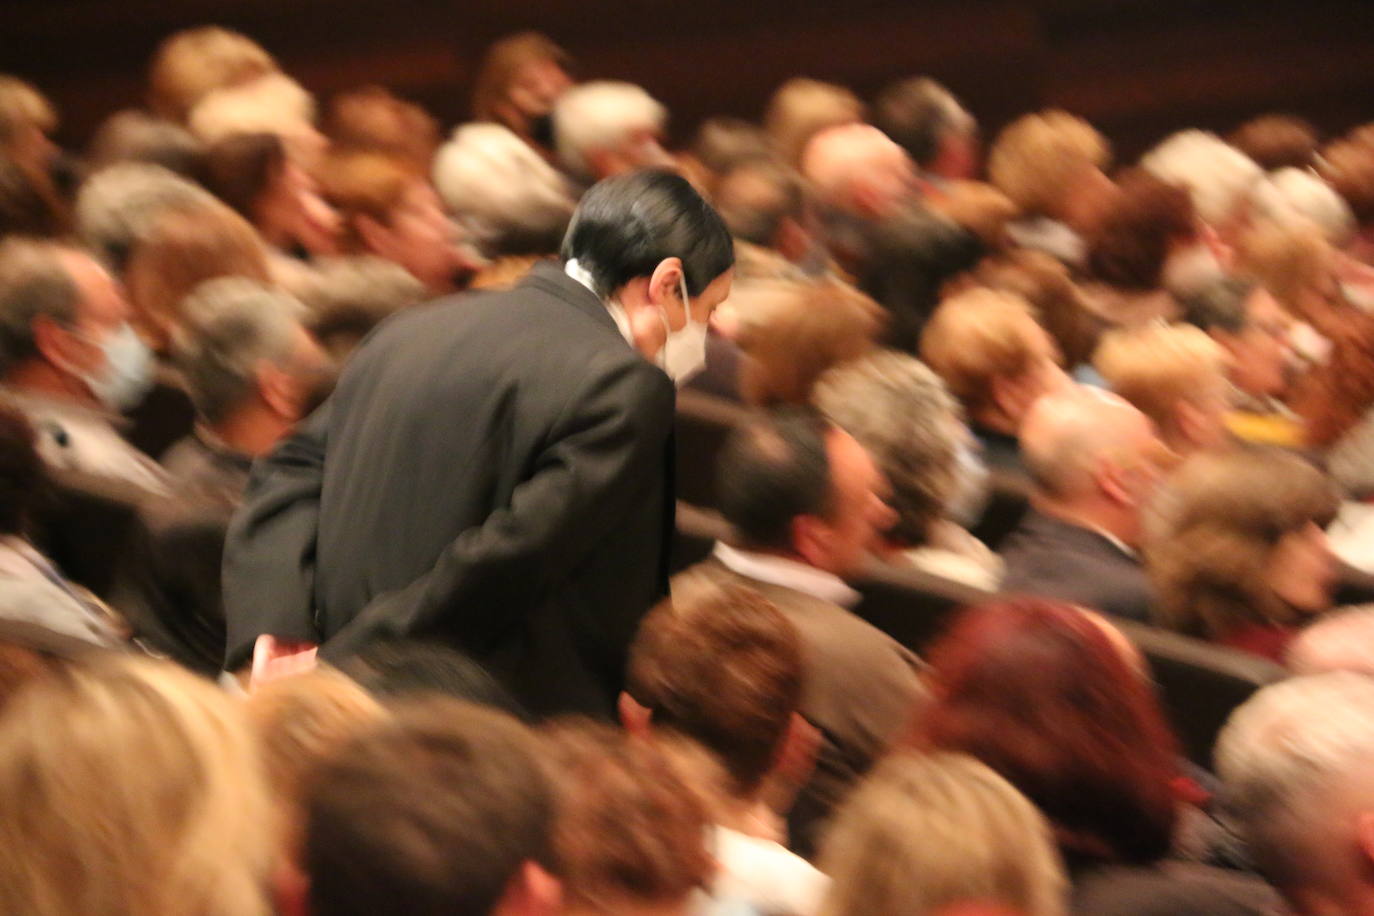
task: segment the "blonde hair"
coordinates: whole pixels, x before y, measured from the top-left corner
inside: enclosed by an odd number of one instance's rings
[[[815,381],[831,367],[871,351],[882,322],[883,311],[874,301],[850,285],[830,279],[813,281],[778,281],[762,284],[752,294],[757,310],[737,338],[746,359],[741,371],[741,392],[747,403],[761,406],[808,403]]]
[[[1331,277],[1333,249],[1324,237],[1319,227],[1309,221],[1300,220],[1284,223],[1269,222],[1253,227],[1242,236],[1237,247],[1237,262],[1241,271],[1255,279],[1271,293],[1290,314],[1308,321],[1321,317],[1312,314],[1311,295],[1320,292]]]
[[[56,128],[58,121],[56,112],[47,98],[32,85],[16,77],[0,74],[0,147],[10,143],[19,135],[22,128],[30,126],[46,134]]]
[[[160,116],[179,123],[184,122],[193,107],[204,97],[218,89],[243,83],[277,70],[277,63],[262,47],[245,35],[215,25],[179,31],[165,39],[155,53],[150,70],[150,105]]]
[[[475,121],[498,121],[497,109],[506,99],[512,84],[522,69],[529,64],[548,61],[567,71],[572,64],[568,54],[551,40],[538,32],[528,31],[507,36],[495,42],[488,49],[477,72],[472,99],[472,114]]]
[[[988,173],[990,181],[1019,207],[1030,213],[1053,213],[1083,171],[1090,168],[1105,168],[1111,160],[1111,149],[1104,137],[1085,120],[1060,110],[1051,110],[1021,117],[1002,131],[988,155]]]
[[[1021,793],[987,766],[966,755],[949,753],[924,755],[900,753],[883,760],[849,798],[834,819],[823,843],[820,867],[834,882],[819,911],[820,916],[926,916],[958,903],[974,902],[1010,906],[1026,916],[1060,916],[1066,912],[1067,880],[1046,819]]]
[[[1013,378],[1028,370],[1036,356],[1035,342],[1038,335],[1045,335],[1029,303],[1019,295],[999,290],[975,288],[946,299],[934,312],[923,331],[920,346],[921,359],[942,379],[953,394],[973,411],[990,403],[994,378]]]
[[[270,915],[269,877],[277,855],[275,823],[252,736],[236,703],[213,685],[169,663],[128,656],[107,656],[92,664],[75,666],[38,682],[8,705],[0,732],[0,895],[7,911],[32,916],[266,916]]]
[[[1173,427],[1179,402],[1199,399],[1217,390],[1225,383],[1226,353],[1205,331],[1190,325],[1152,325],[1108,331],[1099,345],[1093,359],[1094,368],[1103,376],[1113,391],[1128,401],[1164,430]]]
[[[278,797],[292,804],[301,803],[310,772],[333,752],[366,728],[383,720],[386,714],[382,706],[352,679],[332,668],[318,668],[307,673],[273,681],[253,691],[246,703],[247,714],[261,741],[266,777]]]
[[[804,149],[811,138],[824,129],[860,121],[864,115],[864,105],[854,93],[844,87],[812,79],[799,77],[788,80],[774,92],[764,117],[764,127],[776,151],[791,165],[798,166]]]

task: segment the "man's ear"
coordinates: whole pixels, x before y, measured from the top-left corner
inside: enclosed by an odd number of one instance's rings
[[[1093,474],[1093,478],[1099,490],[1114,502],[1123,505],[1134,505],[1138,502],[1135,489],[1131,486],[1128,477],[1132,472],[1112,458],[1102,458]]]
[[[779,779],[788,781],[796,785],[802,785],[808,780],[814,767],[821,743],[821,732],[798,712],[793,711],[777,750],[771,772]]]
[[[1355,818],[1356,836],[1361,854],[1367,859],[1371,866],[1374,866],[1374,811],[1362,811]]]
[[[812,566],[823,569],[827,567],[830,554],[831,532],[829,527],[823,519],[810,515],[801,515],[794,518],[790,524],[792,547],[793,552]]]
[[[300,379],[267,361],[259,362],[255,375],[259,393],[264,403],[279,416],[294,420],[298,417],[303,399],[303,384]]]
[[[533,861],[525,861],[520,867],[509,883],[499,902],[492,912],[493,916],[556,916],[562,909],[562,890],[559,880]]]
[[[91,346],[76,336],[72,331],[45,315],[39,315],[32,320],[31,327],[35,348],[44,360],[60,367],[83,366],[89,362]]]
[[[271,890],[274,904],[274,912],[279,916],[310,916],[311,910],[309,902],[309,879],[302,869],[292,862],[284,859],[274,871]]]
[[[617,704],[619,716],[622,726],[628,734],[637,737],[644,737],[650,733],[652,714],[651,710],[637,702],[628,692],[622,691],[619,695]]]
[[[668,257],[661,261],[655,268],[649,280],[649,298],[657,305],[676,306],[675,311],[684,310],[685,304],[682,300],[683,265],[678,257]]]

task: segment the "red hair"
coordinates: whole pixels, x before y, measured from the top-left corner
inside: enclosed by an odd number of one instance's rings
[[[1070,604],[1026,597],[988,603],[966,610],[928,652],[933,700],[916,727],[914,739],[919,747],[968,753],[998,772],[1031,800],[1056,827],[1066,851],[1115,861],[1146,863],[1160,859],[1169,849],[1176,816],[1174,792],[1177,744],[1147,683],[1098,624]]]

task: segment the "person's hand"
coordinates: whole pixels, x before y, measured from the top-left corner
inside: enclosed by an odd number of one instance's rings
[[[269,634],[263,634],[255,641],[248,688],[250,692],[268,683],[312,670],[316,667],[318,646],[314,643],[285,641]]]

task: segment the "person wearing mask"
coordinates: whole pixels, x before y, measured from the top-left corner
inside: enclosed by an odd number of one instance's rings
[[[525,705],[539,713],[575,710],[610,715],[623,678],[624,656],[640,616],[664,593],[673,501],[669,464],[675,388],[703,367],[706,323],[731,286],[733,257],[730,237],[719,218],[682,177],[650,170],[605,181],[585,195],[562,246],[564,265],[539,264],[517,288],[445,301],[405,313],[384,325],[353,355],[331,399],[263,462],[228,536],[224,571],[229,667],[244,663],[261,634],[285,643],[324,641],[327,656],[391,635],[426,637],[461,647],[493,670]]]
[[[13,239],[0,244],[0,374],[6,390],[38,432],[38,451],[50,468],[116,481],[150,493],[163,493],[166,483],[161,469],[122,438],[117,430],[118,412],[137,405],[151,384],[152,354],[129,324],[130,308],[115,280],[89,254],[54,243]]]

